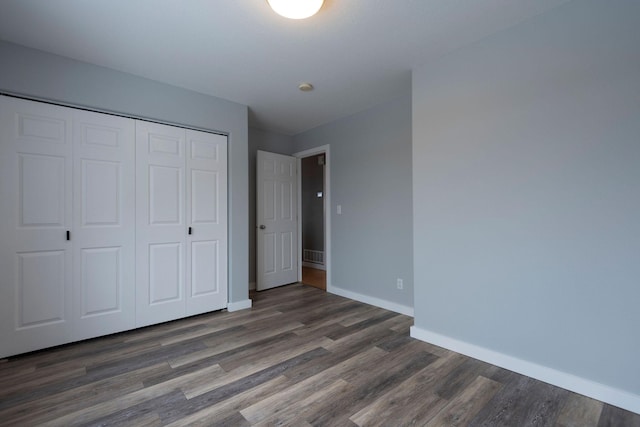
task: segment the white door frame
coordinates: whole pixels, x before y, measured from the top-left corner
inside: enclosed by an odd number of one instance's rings
[[[297,223],[298,229],[298,281],[302,281],[302,260],[303,256],[302,239],[302,197],[301,193],[302,189],[301,176],[302,167],[301,162],[302,158],[310,157],[314,155],[325,154],[324,183],[324,192],[323,196],[324,206],[324,231],[325,253],[326,283],[326,291],[332,293],[333,291],[331,276],[331,220],[330,183],[330,144],[317,147],[292,154],[297,158],[297,166],[298,172],[297,176],[298,182],[298,219]]]

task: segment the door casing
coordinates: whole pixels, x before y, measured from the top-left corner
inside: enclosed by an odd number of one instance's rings
[[[332,207],[331,203],[330,166],[330,145],[327,144],[292,154],[297,158],[297,164],[298,172],[297,176],[298,182],[298,204],[297,208],[298,212],[298,219],[297,223],[298,231],[298,281],[302,281],[302,259],[303,255],[302,240],[302,222],[301,218],[302,206],[302,197],[301,193],[302,189],[301,176],[301,159],[320,154],[325,154],[325,170],[324,197],[324,209],[325,213],[324,220],[325,262],[326,274],[326,292],[333,292],[331,276],[331,221]]]

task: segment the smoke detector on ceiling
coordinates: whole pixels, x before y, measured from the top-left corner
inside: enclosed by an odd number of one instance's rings
[[[312,84],[308,83],[302,83],[300,84],[299,84],[298,88],[300,91],[307,92],[312,91],[314,88]]]

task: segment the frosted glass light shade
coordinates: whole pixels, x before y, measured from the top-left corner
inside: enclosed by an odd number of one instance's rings
[[[282,16],[292,19],[305,19],[317,13],[323,4],[324,0],[267,0],[268,3],[275,12]]]

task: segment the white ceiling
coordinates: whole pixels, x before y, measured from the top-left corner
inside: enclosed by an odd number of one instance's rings
[[[265,0],[0,0],[0,39],[126,72],[248,105],[250,110],[250,126],[292,135],[370,107],[410,90],[410,71],[414,66],[428,63],[451,51],[560,5],[568,0],[327,0],[318,15],[303,21],[289,20],[273,13]],[[296,89],[300,82],[311,82],[315,87],[314,92],[304,93]]]

